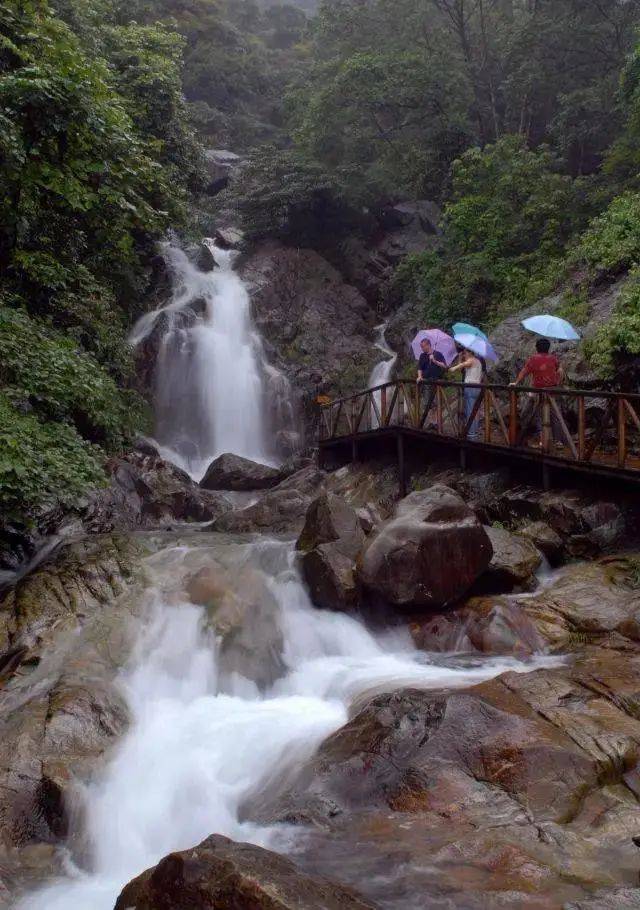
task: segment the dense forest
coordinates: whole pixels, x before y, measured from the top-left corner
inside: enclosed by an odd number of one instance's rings
[[[268,237],[320,247],[360,228],[364,215],[393,200],[429,198],[444,209],[439,248],[407,257],[394,278],[394,296],[415,302],[427,320],[446,324],[462,316],[488,325],[556,288],[565,289],[565,311],[575,313],[594,284],[626,270],[632,273],[613,320],[593,343],[590,355],[600,375],[612,380],[627,357],[640,353],[640,275],[633,277],[640,248],[640,0],[328,0],[290,4],[229,0],[0,0],[0,416],[0,506],[6,518],[23,520],[58,502],[68,505],[103,477],[104,459],[145,426],[147,405],[136,392],[127,330],[144,308],[155,244],[171,229],[189,236],[206,187],[203,148],[229,148],[250,158],[242,180],[204,206],[214,219],[217,205],[234,208],[250,240]]]

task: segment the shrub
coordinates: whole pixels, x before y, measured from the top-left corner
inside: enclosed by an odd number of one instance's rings
[[[605,211],[593,220],[569,256],[569,264],[575,267],[585,267],[589,270],[590,278],[605,274],[614,275],[635,265],[640,255],[640,193],[627,193],[614,199]]]
[[[32,519],[41,511],[58,503],[68,507],[74,505],[87,489],[104,482],[103,457],[100,449],[83,440],[72,426],[65,423],[42,423],[34,413],[23,413],[4,393],[0,392],[0,510],[4,521]]]

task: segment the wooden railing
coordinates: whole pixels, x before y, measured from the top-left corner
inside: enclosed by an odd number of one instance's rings
[[[405,380],[399,380],[332,402],[320,409],[320,442],[372,433],[394,427],[402,427],[470,445],[489,446],[586,465],[606,465],[614,468],[640,471],[640,394],[559,388],[546,390],[492,384],[473,386],[450,382],[419,384]],[[478,398],[465,411],[465,393],[474,389]]]

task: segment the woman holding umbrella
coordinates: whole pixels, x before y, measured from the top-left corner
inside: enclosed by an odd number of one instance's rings
[[[498,357],[487,338],[468,332],[454,335],[454,341],[464,349],[460,361],[452,368],[450,372],[464,371],[464,404],[465,422],[468,423],[482,390],[481,386],[485,369],[485,361],[489,359],[497,362]],[[469,429],[468,438],[473,440],[479,437],[479,420],[477,414]]]

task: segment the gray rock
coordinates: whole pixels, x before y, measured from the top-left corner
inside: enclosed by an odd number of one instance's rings
[[[273,362],[285,372],[295,387],[309,403],[306,415],[309,433],[315,433],[315,413],[311,405],[318,388],[336,394],[365,387],[371,368],[379,358],[372,344],[372,332],[378,318],[359,291],[347,283],[337,269],[315,251],[289,248],[273,241],[261,245],[245,258],[238,271],[249,286],[256,325],[273,347]]]
[[[210,246],[207,242],[202,242],[199,247],[196,259],[196,264],[201,271],[206,272],[212,272],[217,266],[217,265],[214,255]]]
[[[220,456],[211,463],[200,483],[201,487],[208,490],[248,491],[268,489],[275,486],[283,479],[281,470],[255,462],[237,455],[227,453]]]
[[[491,543],[485,530],[463,500],[448,487],[436,485],[425,491],[412,494],[398,504],[394,518],[371,535],[359,562],[359,579],[369,592],[384,601],[399,606],[412,606],[422,608],[441,608],[449,605],[464,595],[488,566],[492,557]]]
[[[83,526],[90,533],[106,533],[164,526],[168,523],[194,521],[212,521],[231,509],[231,503],[222,493],[205,490],[197,484],[183,471],[155,455],[137,451],[109,462],[110,484],[106,489],[100,490],[92,495],[82,513]]]
[[[540,566],[542,561],[541,555],[532,542],[526,538],[501,528],[486,526],[485,530],[490,540],[493,551],[491,561],[486,571],[478,582],[478,588],[484,593],[504,593],[519,589],[526,589],[532,586],[534,574]]]
[[[303,530],[297,542],[297,549],[307,553],[320,545],[334,543],[337,549],[354,560],[364,544],[365,536],[356,512],[342,498],[331,493],[325,493],[313,501],[308,510]]]
[[[608,891],[603,891],[596,895],[578,901],[565,904],[563,910],[640,910],[640,889],[632,888],[622,888]]]
[[[533,543],[539,551],[541,551],[551,564],[555,566],[562,562],[563,554],[563,541],[557,532],[549,525],[545,522],[541,521],[534,521],[526,524],[518,530],[519,534]]]
[[[355,575],[356,559],[365,542],[365,535],[357,514],[342,498],[330,493],[325,493],[312,502],[307,512],[304,527],[297,543],[297,549],[303,552],[302,563],[303,573],[313,601],[317,606],[326,609],[344,610],[356,605],[358,598],[358,587]]]
[[[348,889],[302,872],[288,859],[254,845],[237,843],[215,834],[196,847],[168,855],[155,867],[145,872],[126,886],[118,898],[114,910],[209,910],[216,908],[266,910],[372,910],[372,906]]]

